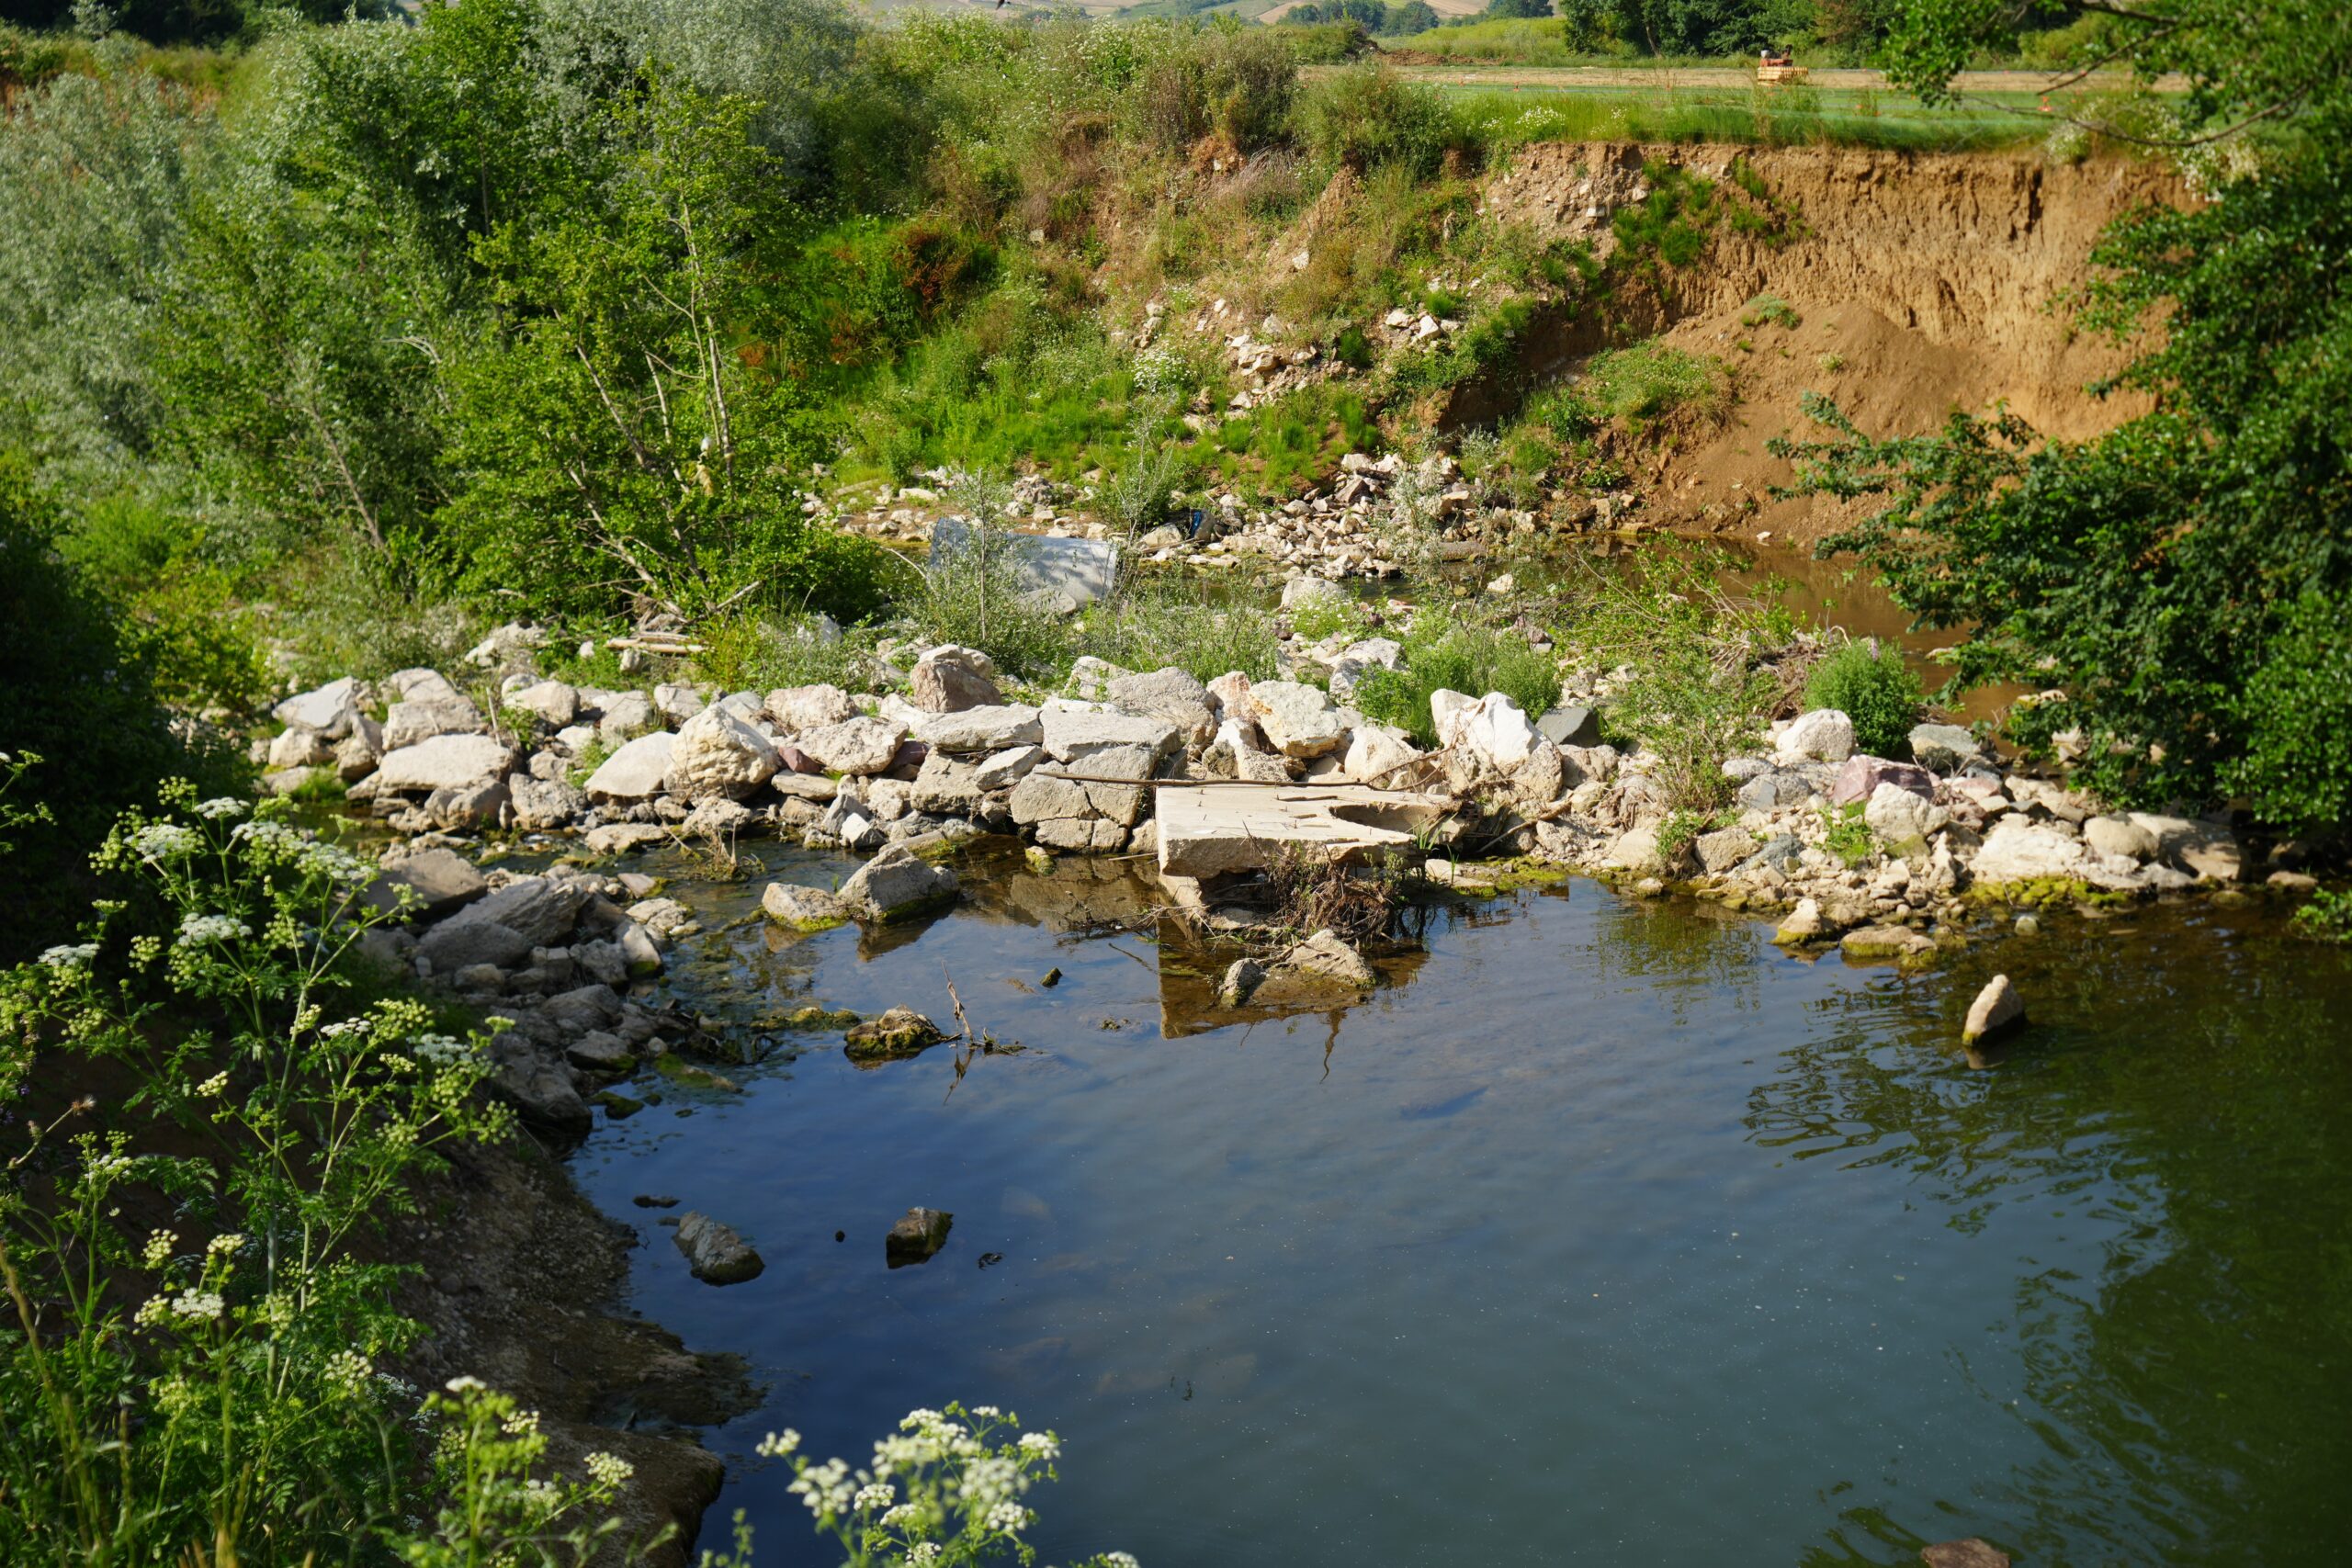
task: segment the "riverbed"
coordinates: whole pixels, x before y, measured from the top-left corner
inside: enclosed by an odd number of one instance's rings
[[[597,1132],[574,1161],[590,1196],[643,1236],[630,1303],[700,1348],[742,1353],[769,1390],[760,1410],[706,1437],[735,1467],[703,1542],[718,1546],[737,1507],[756,1525],[761,1563],[829,1563],[780,1470],[752,1456],[763,1432],[796,1427],[812,1452],[857,1458],[908,1409],[954,1400],[1001,1404],[1062,1435],[1062,1482],[1033,1495],[1044,1562],[1118,1547],[1152,1564],[1900,1563],[1929,1541],[1979,1534],[2030,1563],[2337,1562],[2351,1533],[2352,956],[2293,940],[2265,906],[2155,905],[2099,920],[2055,914],[2030,938],[1992,922],[1962,957],[1926,976],[1781,953],[1765,926],[1684,900],[1638,901],[1582,879],[1430,910],[1424,953],[1389,958],[1370,1000],[1324,1012],[1215,1014],[1207,1005],[1214,962],[1150,916],[1151,888],[1134,863],[1069,862],[1045,878],[1000,855],[973,868],[967,903],[917,931],[791,936],[754,918],[759,882],[673,885],[707,929],[680,945],[662,987],[725,1022],[751,1056],[736,1096],[685,1092]],[[835,1036],[791,1035],[777,1021],[809,999],[866,1012],[905,1003],[947,1021],[951,979],[977,1026],[1020,1051],[853,1066]],[[741,1229],[768,1262],[759,1280],[721,1289],[695,1282],[642,1194],[673,1196]],[[1966,1001],[1996,970],[2017,981],[2033,1021],[1999,1058],[1973,1065],[1957,1042]],[[945,1250],[920,1267],[887,1268],[883,1233],[915,1204],[956,1215]],[[770,873],[824,883],[855,863],[769,844]]]

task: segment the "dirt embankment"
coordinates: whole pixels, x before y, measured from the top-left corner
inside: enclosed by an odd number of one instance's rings
[[[2001,400],[2049,437],[2080,440],[2145,411],[2141,394],[2092,395],[2089,386],[2124,365],[2130,353],[2074,327],[2059,299],[2089,276],[2088,252],[2109,220],[2139,206],[2188,199],[2180,182],[2152,164],[2106,160],[2059,167],[2030,154],[1917,154],[1851,149],[1790,148],[1745,152],[1772,198],[1801,219],[1792,235],[1777,239],[1717,224],[1700,260],[1668,273],[1672,290],[1656,328],[1668,344],[1730,365],[1738,396],[1727,419],[1713,430],[1689,434],[1633,476],[1653,522],[1804,541],[1841,525],[1854,511],[1822,501],[1771,501],[1769,489],[1792,478],[1790,467],[1763,451],[1770,436],[1815,433],[1799,408],[1805,391],[1826,394],[1872,434],[1920,434],[1939,426],[1951,411],[1984,412]],[[1721,178],[1735,154],[1728,148],[1557,144],[1528,148],[1488,189],[1488,209],[1555,232],[1593,235],[1607,224],[1592,197],[1645,164],[1670,163]],[[1751,302],[1767,294],[1787,303],[1799,324],[1754,319]],[[1562,367],[1597,344],[1564,339],[1554,351]]]

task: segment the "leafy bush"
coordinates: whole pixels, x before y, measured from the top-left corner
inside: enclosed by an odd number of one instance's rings
[[[1557,703],[1560,688],[1558,664],[1551,652],[1537,649],[1514,627],[1486,625],[1462,615],[1425,607],[1401,638],[1404,666],[1396,671],[1374,671],[1356,685],[1352,703],[1372,720],[1402,728],[1425,747],[1438,744],[1430,701],[1432,693],[1444,688],[1476,697],[1498,692],[1510,698],[1532,719]]]
[[[2314,892],[2309,901],[2295,911],[2291,922],[2296,930],[2317,940],[2352,944],[2352,889],[2321,890]]]
[[[1802,319],[1792,307],[1777,296],[1765,292],[1755,296],[1744,306],[1739,318],[1742,326],[1754,327],[1769,323],[1792,328],[1802,325]]]
[[[1176,586],[1148,588],[1126,594],[1114,604],[1091,609],[1080,631],[1075,649],[1130,669],[1147,671],[1168,667],[1181,668],[1204,682],[1230,671],[1240,671],[1254,682],[1276,676],[1278,636],[1273,613],[1247,598],[1226,599]]]
[[[1301,99],[1298,118],[1303,140],[1318,161],[1361,171],[1395,164],[1420,176],[1434,173],[1446,152],[1461,141],[1444,101],[1436,92],[1408,83],[1379,62],[1366,62],[1344,68],[1312,85]]]
[[[1824,830],[1823,848],[1849,867],[1861,865],[1878,852],[1877,838],[1864,819],[1864,807],[1860,803],[1853,803],[1823,813]]]
[[[1921,682],[1895,646],[1872,639],[1842,641],[1811,669],[1804,690],[1807,708],[1833,708],[1845,712],[1853,722],[1858,748],[1868,754],[1892,758],[1905,754],[1909,731],[1917,724],[1924,696]]]
[[[2245,737],[2245,750],[2221,770],[2225,785],[2243,796],[2262,818],[2279,823],[2324,825],[2352,821],[2352,644],[2345,637],[2343,602],[2312,592],[2303,596],[2288,611],[2278,635],[2250,671],[2233,708]]]

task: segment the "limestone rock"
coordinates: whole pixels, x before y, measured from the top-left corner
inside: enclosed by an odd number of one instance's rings
[[[1099,702],[1107,698],[1109,682],[1135,672],[1089,654],[1075,660],[1064,690],[1082,702]]]
[[[1220,980],[1216,994],[1217,1006],[1227,1009],[1238,1008],[1247,1002],[1265,978],[1266,970],[1252,959],[1245,957],[1237,960],[1227,967]]]
[[[665,731],[654,731],[628,741],[611,755],[586,782],[584,792],[592,797],[616,801],[638,801],[649,799],[662,793],[672,764],[676,737]]]
[[[498,1061],[489,1081],[492,1087],[514,1105],[518,1114],[526,1121],[568,1138],[582,1137],[593,1128],[593,1117],[563,1064],[539,1054],[519,1036],[509,1032],[492,1039],[492,1055]]]
[[[2052,828],[2012,815],[2000,818],[1987,835],[1971,867],[1977,884],[1993,886],[2051,878],[2073,879],[2083,875],[2085,853],[2082,842]]]
[[[622,742],[663,728],[662,716],[650,698],[640,693],[631,692],[616,694],[604,705],[596,726],[597,736],[607,743]]]
[[[1949,820],[1949,813],[1898,783],[1892,781],[1880,783],[1864,807],[1864,820],[1871,831],[1899,854],[1908,855],[1924,852],[1929,837],[1942,829]]]
[[[1779,760],[1784,764],[1811,760],[1840,764],[1852,755],[1857,739],[1850,716],[1838,709],[1816,709],[1798,716],[1781,735],[1777,748]]]
[[[1963,726],[1927,723],[1915,726],[1908,735],[1908,745],[1915,761],[1933,773],[1945,775],[1989,761],[1978,739]]]
[[[1441,744],[1466,750],[1495,770],[1508,772],[1523,761],[1541,739],[1519,705],[1503,694],[1490,693],[1466,706],[1455,708],[1435,730]]]
[[[2011,1557],[1979,1538],[1965,1538],[1934,1544],[1920,1549],[1920,1559],[1930,1568],[2011,1568]]]
[[[1706,874],[1720,875],[1750,858],[1758,848],[1755,835],[1743,828],[1724,828],[1700,835],[1692,841],[1692,848]]]
[[[453,976],[462,970],[485,964],[504,967],[518,964],[528,955],[534,944],[529,937],[494,920],[480,919],[468,921],[452,919],[432,928],[418,942],[417,956],[429,964],[432,975]]]
[[[763,912],[777,922],[797,931],[814,931],[842,924],[848,918],[848,912],[838,897],[825,889],[779,881],[769,884],[763,892],[762,906]]]
[[[690,1211],[682,1216],[673,1236],[680,1251],[686,1257],[692,1276],[707,1283],[724,1285],[755,1279],[764,1270],[763,1259],[731,1228],[697,1211]]]
[[[334,743],[332,759],[337,775],[347,784],[356,783],[377,771],[382,755],[381,728],[363,713],[353,717],[351,732]]]
[[[781,764],[772,740],[734,710],[721,705],[704,709],[684,723],[673,739],[666,778],[669,792],[692,801],[718,797],[740,802],[780,771]]]
[[[959,882],[953,869],[931,864],[900,845],[893,844],[878,852],[845,882],[838,894],[842,904],[856,917],[886,924],[910,919],[951,903],[959,896]]]
[[[1016,747],[1039,745],[1044,738],[1038,709],[1021,705],[971,706],[956,712],[927,716],[914,728],[913,736],[935,751],[971,752],[995,752]]]
[[[1347,728],[1327,694],[1317,688],[1297,682],[1277,681],[1255,683],[1248,695],[1250,716],[1266,737],[1271,746],[1283,756],[1295,759],[1312,759],[1339,750],[1347,741]]]
[[[1772,939],[1774,942],[1782,945],[1798,945],[1819,941],[1826,932],[1822,909],[1817,900],[1809,897],[1801,899],[1778,927]]]
[[[266,768],[271,771],[322,765],[334,760],[335,753],[334,744],[322,732],[298,724],[286,728],[270,741],[266,754]]]
[[[1309,974],[1359,988],[1370,988],[1377,983],[1377,974],[1359,952],[1328,928],[1315,932],[1285,952],[1277,962],[1276,971],[1292,971]]]
[[[1970,1008],[1963,1028],[1962,1040],[1964,1044],[1973,1044],[2023,1023],[2027,1015],[2021,998],[2006,975],[1996,975],[1980,992]]]
[[[463,694],[440,672],[427,668],[416,667],[397,671],[384,679],[382,684],[390,701],[464,701]]]
[[[918,660],[910,675],[910,691],[912,705],[928,713],[943,714],[958,712],[975,707],[1001,705],[1002,695],[993,680],[966,658],[972,651],[950,647],[932,650]]]
[[[972,762],[960,761],[944,752],[929,752],[916,778],[908,788],[907,802],[914,810],[940,817],[971,817],[980,811],[983,791],[977,781],[980,767]]]
[[[354,719],[360,716],[366,691],[356,678],[345,677],[280,702],[270,712],[278,724],[310,729],[334,741],[350,734]]]
[[[1600,728],[1597,714],[1588,705],[1562,705],[1549,709],[1534,722],[1538,733],[1556,745],[1588,747],[1599,744],[1600,738]]]
[[[527,831],[549,830],[569,825],[587,807],[587,795],[563,780],[542,780],[517,773],[508,779],[510,818],[514,827]]]
[[[827,772],[860,777],[886,773],[892,766],[906,731],[899,722],[878,718],[858,717],[804,732],[797,737],[797,747]]]
[[[1067,764],[1081,763],[1100,752],[1125,747],[1145,747],[1155,755],[1163,755],[1177,746],[1177,728],[1159,718],[1050,704],[1042,716],[1043,744],[1055,761]]]
[[[1294,577],[1283,584],[1280,604],[1281,610],[1288,612],[1320,604],[1337,608],[1345,606],[1350,599],[1346,591],[1336,582],[1311,576]]]
[[[1340,766],[1349,777],[1370,785],[1380,786],[1394,773],[1424,755],[1394,728],[1367,723],[1354,728]]]
[[[1882,785],[1892,784],[1916,795],[1924,801],[1933,801],[1936,788],[1934,777],[1919,766],[1865,755],[1850,756],[1839,769],[1829,795],[1830,804],[1839,806],[1869,801]]]
[[[682,725],[705,710],[707,702],[694,686],[682,683],[661,683],[654,687],[651,695],[653,705],[669,724]]]
[[[1014,746],[989,756],[977,766],[973,777],[974,785],[989,795],[1011,789],[1046,759],[1041,745],[1031,743]]]
[[[1745,809],[1768,812],[1802,804],[1815,792],[1815,784],[1806,774],[1795,768],[1774,767],[1747,780],[1738,790],[1737,802]]]
[[[582,842],[593,854],[616,856],[666,841],[671,836],[668,829],[658,823],[605,823],[582,834]]]
[[[476,734],[444,734],[387,752],[377,769],[376,781],[379,791],[427,793],[439,788],[458,788],[489,780],[500,780],[514,770],[516,759],[511,748],[490,736]]]
[[[1901,925],[1880,925],[1847,931],[1840,941],[1841,951],[1849,958],[1868,960],[1891,958],[1900,960],[1922,956],[1934,951],[1935,942],[1922,934]]]
[[[856,716],[857,708],[848,694],[837,686],[822,683],[769,691],[763,705],[767,716],[785,731],[795,736],[847,721]]]
[[[469,700],[459,698],[393,703],[388,709],[382,728],[383,743],[388,750],[397,750],[442,735],[481,734],[488,728],[481,715]]]
[[[1107,683],[1108,701],[1123,712],[1163,720],[1177,728],[1181,742],[1193,747],[1203,745],[1215,734],[1216,720],[1206,686],[1188,672],[1171,666],[1152,672],[1117,677]]]
[[[578,688],[559,681],[546,680],[518,687],[503,696],[503,706],[531,713],[551,730],[559,730],[573,723],[579,715],[581,705]]]
[[[2082,826],[2083,842],[2092,852],[2102,855],[2120,855],[2137,861],[2152,860],[2157,855],[2158,846],[2156,837],[2150,829],[2124,817],[2100,816],[2088,818]]]
[[[423,804],[424,812],[435,828],[447,830],[469,830],[494,827],[504,820],[509,804],[508,789],[503,779],[486,779],[458,786],[446,786],[433,791]]]
[[[364,894],[366,903],[379,910],[391,911],[404,907],[410,918],[435,920],[483,895],[488,882],[475,866],[446,847],[419,851],[384,870]],[[404,901],[403,892],[413,897]]]
[[[946,1038],[929,1018],[901,1006],[891,1008],[875,1019],[861,1022],[846,1030],[844,1053],[854,1061],[865,1062],[903,1059],[916,1055]]]

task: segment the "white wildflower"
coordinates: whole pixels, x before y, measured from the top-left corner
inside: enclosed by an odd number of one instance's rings
[[[339,846],[313,841],[300,852],[298,863],[300,870],[311,874],[322,876],[335,883],[347,885],[364,882],[373,877],[374,869],[349,852]]]
[[[1008,1502],[996,1505],[989,1509],[985,1521],[988,1529],[1008,1533],[1016,1533],[1029,1523],[1032,1516],[1028,1510],[1017,1504]]]
[[[885,1528],[897,1528],[912,1520],[916,1516],[916,1508],[910,1504],[899,1504],[886,1510],[879,1517],[878,1523]]]
[[[183,1317],[204,1320],[218,1320],[222,1314],[225,1304],[223,1298],[219,1292],[187,1290],[173,1300],[171,1305],[173,1312]]]
[[[853,1506],[859,1511],[886,1507],[895,1500],[896,1493],[894,1485],[883,1483],[873,1483],[859,1487],[853,1501]]]
[[[412,1043],[412,1051],[416,1059],[432,1066],[444,1066],[472,1059],[475,1054],[474,1047],[469,1043],[447,1035],[427,1034],[419,1036]]]
[[[175,1233],[167,1229],[159,1229],[152,1233],[145,1245],[142,1255],[142,1263],[150,1269],[160,1269],[171,1257],[177,1241]]]
[[[151,1326],[163,1321],[170,1314],[171,1302],[168,1294],[157,1294],[148,1299],[134,1314],[134,1321],[143,1326]]]
[[[366,1019],[351,1019],[322,1026],[318,1032],[322,1038],[334,1039],[368,1032],[372,1027],[371,1021]]]
[[[368,1358],[356,1350],[348,1348],[335,1352],[328,1359],[323,1374],[328,1382],[355,1394],[365,1388],[373,1374],[373,1369]]]
[[[976,1417],[985,1419],[994,1419],[1001,1415],[1000,1407],[990,1404],[985,1404],[973,1407],[971,1414]]]
[[[1022,1435],[1018,1441],[1021,1449],[1040,1459],[1050,1461],[1057,1458],[1060,1452],[1059,1445],[1056,1438],[1049,1432],[1029,1432]]]
[[[50,946],[40,953],[39,961],[43,966],[62,970],[76,970],[86,968],[95,959],[99,950],[96,943]]]
[[[609,1452],[599,1450],[585,1455],[584,1464],[593,1481],[600,1486],[616,1487],[634,1475],[634,1466],[628,1461]]]
[[[196,1087],[195,1093],[201,1098],[216,1098],[224,1092],[229,1081],[229,1074],[224,1070],[201,1082]]]
[[[193,809],[196,814],[210,820],[216,820],[242,817],[247,808],[245,803],[236,798],[224,796],[208,799],[196,804]]]
[[[224,1255],[232,1254],[243,1248],[247,1238],[240,1233],[223,1233],[213,1237],[207,1245],[208,1255]]]
[[[786,1456],[797,1450],[801,1439],[796,1429],[786,1428],[781,1432],[767,1434],[757,1446],[756,1451],[760,1457],[773,1458]]]
[[[461,1375],[447,1381],[445,1389],[451,1393],[463,1393],[486,1390],[488,1385],[479,1379],[469,1375]]]
[[[940,1558],[942,1547],[936,1542],[924,1541],[916,1543],[910,1550],[906,1561],[910,1564],[927,1564],[934,1562]]]
[[[300,852],[306,840],[301,833],[281,822],[267,820],[256,820],[241,824],[232,833],[232,838],[244,840],[250,848],[288,855]]]
[[[160,822],[144,826],[130,835],[130,845],[141,858],[153,863],[164,863],[183,859],[202,848],[202,839],[194,829],[176,823]]]
[[[1141,1568],[1136,1557],[1124,1551],[1114,1551],[1103,1554],[1103,1562],[1107,1568]]]
[[[808,1468],[787,1489],[790,1494],[800,1496],[811,1513],[820,1519],[841,1514],[847,1509],[854,1495],[846,1461],[836,1458]]]
[[[539,1424],[539,1414],[536,1411],[517,1411],[503,1418],[501,1425],[503,1432],[508,1437],[520,1437],[537,1432]]]
[[[192,914],[183,917],[175,946],[197,947],[245,938],[251,934],[248,925],[230,916]]]

